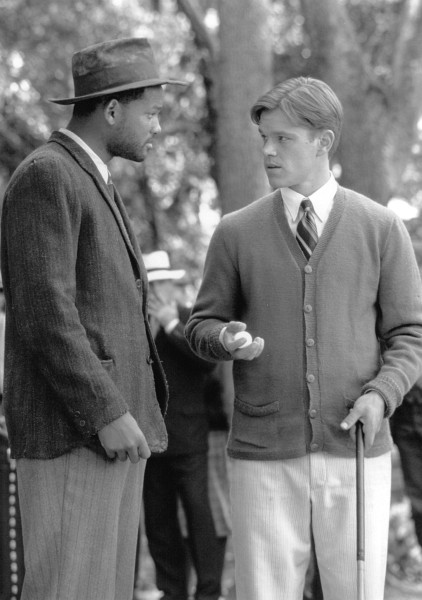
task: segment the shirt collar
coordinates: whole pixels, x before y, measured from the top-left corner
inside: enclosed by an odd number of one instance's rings
[[[60,133],[64,134],[74,140],[77,144],[81,146],[94,162],[100,173],[106,184],[108,180],[109,171],[107,166],[97,154],[86,144],[86,142],[73,132],[65,128],[60,128]]]
[[[334,197],[337,192],[338,185],[332,173],[330,173],[330,178],[325,184],[308,197],[312,202],[315,214],[319,220],[324,224],[327,220],[333,204]],[[304,197],[304,196],[295,191],[290,188],[281,188],[281,194],[286,208],[290,214],[292,221],[296,221],[298,217],[300,205]]]

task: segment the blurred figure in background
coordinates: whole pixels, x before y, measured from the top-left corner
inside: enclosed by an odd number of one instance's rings
[[[398,448],[399,452],[406,494],[410,501],[416,536],[419,544],[422,548],[422,378],[420,378],[404,398],[402,404],[396,410],[390,422],[393,439]]]
[[[188,600],[189,594],[188,557],[191,557],[197,580],[195,595],[195,600],[217,600],[221,594],[221,581],[225,552],[225,539],[217,538],[208,495],[208,434],[209,428],[204,399],[204,388],[208,375],[215,368],[214,364],[199,358],[191,351],[184,335],[184,327],[189,315],[189,308],[184,305],[183,288],[174,284],[185,276],[184,270],[171,270],[168,254],[162,250],[144,256],[150,287],[149,316],[156,344],[169,384],[170,401],[165,420],[168,433],[168,448],[166,452],[157,456],[153,454],[147,462],[144,487],[144,504],[145,526],[149,549],[155,565],[157,588],[163,592],[163,600]],[[178,512],[178,501],[179,497],[186,517],[189,546],[189,553],[183,538]]]

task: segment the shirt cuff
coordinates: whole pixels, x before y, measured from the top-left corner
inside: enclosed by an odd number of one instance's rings
[[[180,319],[176,318],[173,318],[164,328],[165,332],[168,334],[170,334],[180,322]]]

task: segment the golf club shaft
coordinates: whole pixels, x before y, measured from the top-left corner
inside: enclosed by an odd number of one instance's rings
[[[357,526],[357,558],[358,600],[364,600],[365,596],[364,587],[364,572],[365,550],[365,506],[364,483],[364,445],[362,424],[359,420],[356,426],[356,472]]]

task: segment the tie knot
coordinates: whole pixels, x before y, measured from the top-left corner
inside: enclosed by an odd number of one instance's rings
[[[301,207],[304,212],[308,212],[311,210],[313,210],[313,205],[310,199],[308,198],[304,198],[301,203]]]

